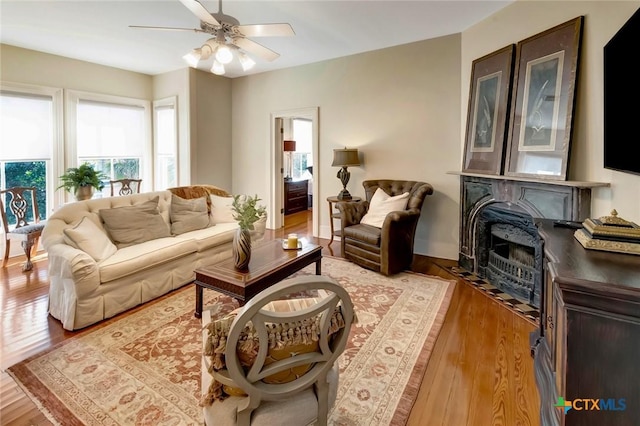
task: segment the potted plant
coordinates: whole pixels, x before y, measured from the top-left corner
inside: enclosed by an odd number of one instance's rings
[[[108,179],[108,176],[99,171],[95,170],[94,166],[88,163],[85,163],[76,168],[68,168],[64,174],[59,177],[62,183],[57,189],[63,188],[68,191],[74,194],[78,201],[89,199],[93,196],[94,189],[101,190],[105,187],[102,181]]]
[[[266,208],[262,205],[258,205],[258,201],[262,200],[257,195],[253,196],[235,195],[232,205],[233,217],[239,223],[239,228],[234,236],[232,249],[236,268],[242,270],[247,269],[251,255],[251,231],[254,231],[256,222],[262,218],[266,218]]]

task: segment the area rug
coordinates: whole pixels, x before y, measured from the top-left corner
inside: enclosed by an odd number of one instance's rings
[[[195,291],[192,284],[165,298],[150,303],[137,312],[115,318],[83,332],[47,351],[10,367],[8,371],[36,404],[55,425],[201,425],[203,421],[200,398],[201,322],[194,317]],[[336,280],[347,289],[353,300],[358,320],[351,330],[350,342],[340,360],[340,383],[337,401],[330,414],[330,425],[405,425],[416,398],[435,340],[442,325],[454,287],[454,281],[408,272],[386,277],[338,258],[323,257],[322,272]],[[214,306],[215,316],[225,314],[238,306],[234,300],[217,292],[205,290],[205,306]],[[316,266],[312,264],[298,274],[313,274]]]

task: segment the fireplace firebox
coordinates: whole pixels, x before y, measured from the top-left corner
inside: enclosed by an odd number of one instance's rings
[[[548,180],[452,172],[461,176],[460,240],[459,265],[463,270],[476,274],[504,292],[539,309],[543,276],[543,247],[534,222],[541,218],[574,221],[581,221],[590,216],[591,188],[609,185],[605,183]]]
[[[482,209],[478,219],[476,237],[476,251],[478,259],[478,265],[477,274],[486,279],[493,285],[505,292],[539,309],[542,280],[542,244],[531,215],[507,205],[495,204]]]

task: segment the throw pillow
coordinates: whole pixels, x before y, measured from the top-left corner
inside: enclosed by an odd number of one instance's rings
[[[99,214],[112,240],[118,248],[122,248],[159,238],[171,236],[169,225],[163,219],[158,209],[159,196],[153,199],[137,205],[120,207],[109,209],[105,209],[99,210]]]
[[[225,197],[212,194],[210,195],[211,205],[211,223],[215,225],[221,223],[232,223],[236,222],[233,216],[232,204],[233,202],[233,197]]]
[[[97,263],[113,255],[117,250],[117,248],[105,233],[92,220],[87,217],[83,217],[76,225],[63,231],[66,243],[90,255]]]
[[[370,225],[378,228],[382,228],[385,219],[388,214],[394,211],[401,211],[406,209],[410,193],[408,192],[395,196],[389,196],[385,191],[380,188],[378,188],[371,199],[367,213],[365,214],[360,223]]]
[[[171,234],[178,235],[191,231],[206,228],[210,224],[207,205],[207,201],[206,197],[202,197],[193,199],[184,199],[173,194],[170,208]]]

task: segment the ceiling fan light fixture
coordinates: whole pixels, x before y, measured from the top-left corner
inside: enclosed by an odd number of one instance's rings
[[[230,63],[233,59],[233,54],[230,48],[226,45],[222,45],[218,47],[218,48],[215,55],[216,60],[222,64],[226,64]]]
[[[202,46],[201,51],[201,60],[206,60],[210,58],[213,54],[215,50],[215,45],[211,46],[213,45],[208,41]]]
[[[245,72],[251,69],[255,66],[256,62],[244,53],[240,52],[238,57],[243,70]]]
[[[225,74],[225,70],[224,65],[216,60],[214,60],[213,65],[211,69],[211,72],[217,75],[223,75]]]
[[[197,67],[199,61],[200,61],[202,54],[201,48],[197,48],[195,49],[183,56],[183,58],[188,64],[190,66],[194,68]]]

